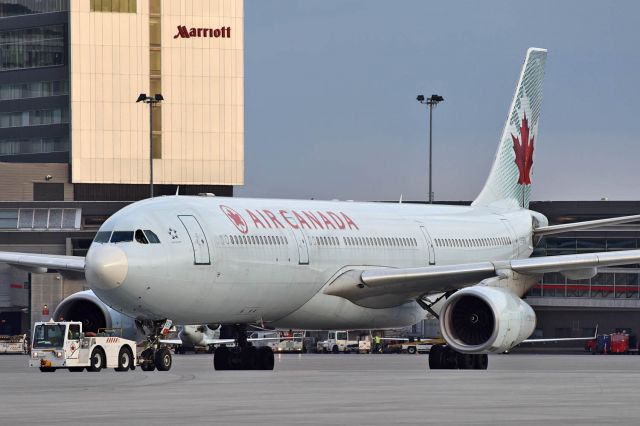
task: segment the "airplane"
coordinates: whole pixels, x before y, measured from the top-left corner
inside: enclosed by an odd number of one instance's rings
[[[187,325],[181,326],[176,339],[162,338],[158,341],[162,344],[172,345],[176,348],[176,352],[184,353],[188,350],[196,351],[198,347],[207,349],[209,353],[214,353],[215,345],[231,345],[235,344],[235,339],[231,338],[224,339],[220,338],[222,326],[207,324],[205,325]],[[278,331],[270,330],[253,330],[248,334],[247,341],[258,347],[268,345],[272,348],[277,347],[280,341],[288,339],[292,340],[292,337],[282,337]]]
[[[638,215],[550,226],[546,216],[528,209],[531,190],[534,146],[537,142],[544,73],[547,50],[531,47],[527,52],[491,170],[480,193],[470,206],[270,199],[249,199],[208,196],[165,196],[135,202],[112,215],[100,228],[85,257],[0,252],[0,261],[34,272],[84,273],[91,291],[72,296],[57,311],[66,310],[65,318],[100,323],[110,314],[144,332],[150,348],[142,355],[153,363],[166,358],[167,351],[159,341],[165,323],[190,324],[222,324],[221,338],[234,339],[234,347],[219,346],[214,353],[214,370],[243,369],[274,369],[273,352],[268,348],[256,348],[247,341],[247,326],[251,324],[286,329],[372,329],[399,328],[418,323],[428,312],[439,318],[442,336],[448,344],[431,348],[429,368],[487,369],[489,353],[503,353],[527,339],[533,333],[537,319],[533,310],[522,298],[544,273],[559,272],[572,279],[592,278],[601,267],[640,263],[640,250],[529,258],[538,239],[546,235],[640,220]]]

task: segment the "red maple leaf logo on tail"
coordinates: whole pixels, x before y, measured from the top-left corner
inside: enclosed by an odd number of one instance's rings
[[[521,122],[520,131],[521,140],[512,134],[511,135],[513,142],[513,147],[515,154],[515,162],[518,168],[519,172],[518,184],[525,185],[530,185],[531,181],[530,174],[533,161],[534,141],[535,136],[532,135],[530,139],[529,138],[530,129],[528,125],[528,121],[525,113]]]

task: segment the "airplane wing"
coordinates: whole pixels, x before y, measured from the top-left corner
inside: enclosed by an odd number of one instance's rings
[[[477,284],[486,279],[499,276],[501,271],[511,270],[520,274],[534,276],[552,272],[577,272],[611,266],[640,263],[640,250],[620,251],[539,257],[500,261],[412,268],[391,268],[351,269],[338,276],[323,291],[327,294],[342,297],[362,306],[375,307],[391,306],[432,294],[452,291]]]
[[[623,216],[619,217],[596,220],[571,223],[541,227],[539,227],[533,230],[535,236],[542,236],[580,230],[586,229],[590,229],[608,225],[624,224],[625,223],[640,221],[640,215],[633,215],[629,216]]]
[[[61,271],[84,272],[85,258],[78,256],[71,256],[10,252],[0,252],[0,263],[6,263],[21,269],[37,273],[44,273],[50,271]]]
[[[597,339],[598,331],[598,325],[596,325],[595,331],[593,336],[584,337],[566,338],[552,338],[530,339],[525,339],[522,343],[540,343],[555,342],[578,341],[584,341]]]

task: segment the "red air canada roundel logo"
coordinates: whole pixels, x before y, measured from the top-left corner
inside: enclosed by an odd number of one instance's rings
[[[240,214],[228,206],[220,205],[220,208],[241,233],[246,234],[248,231],[248,226],[247,224]]]
[[[519,171],[518,184],[523,185],[531,185],[531,180],[530,175],[533,161],[534,141],[535,134],[530,136],[530,130],[528,120],[525,113],[521,121],[521,125],[519,130],[520,138],[512,134],[513,147],[515,154],[515,162]]]

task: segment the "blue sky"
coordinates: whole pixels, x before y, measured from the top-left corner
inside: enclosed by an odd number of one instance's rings
[[[531,46],[549,48],[542,111],[534,163],[532,200],[640,199],[640,122],[637,105],[640,98],[640,1],[484,1],[274,0],[245,0],[245,186],[235,190],[238,196],[297,198],[375,200],[426,198],[428,113],[415,99],[416,95],[438,93],[446,99],[434,112],[434,189],[436,200],[471,200],[479,192],[490,168],[526,49]]]

